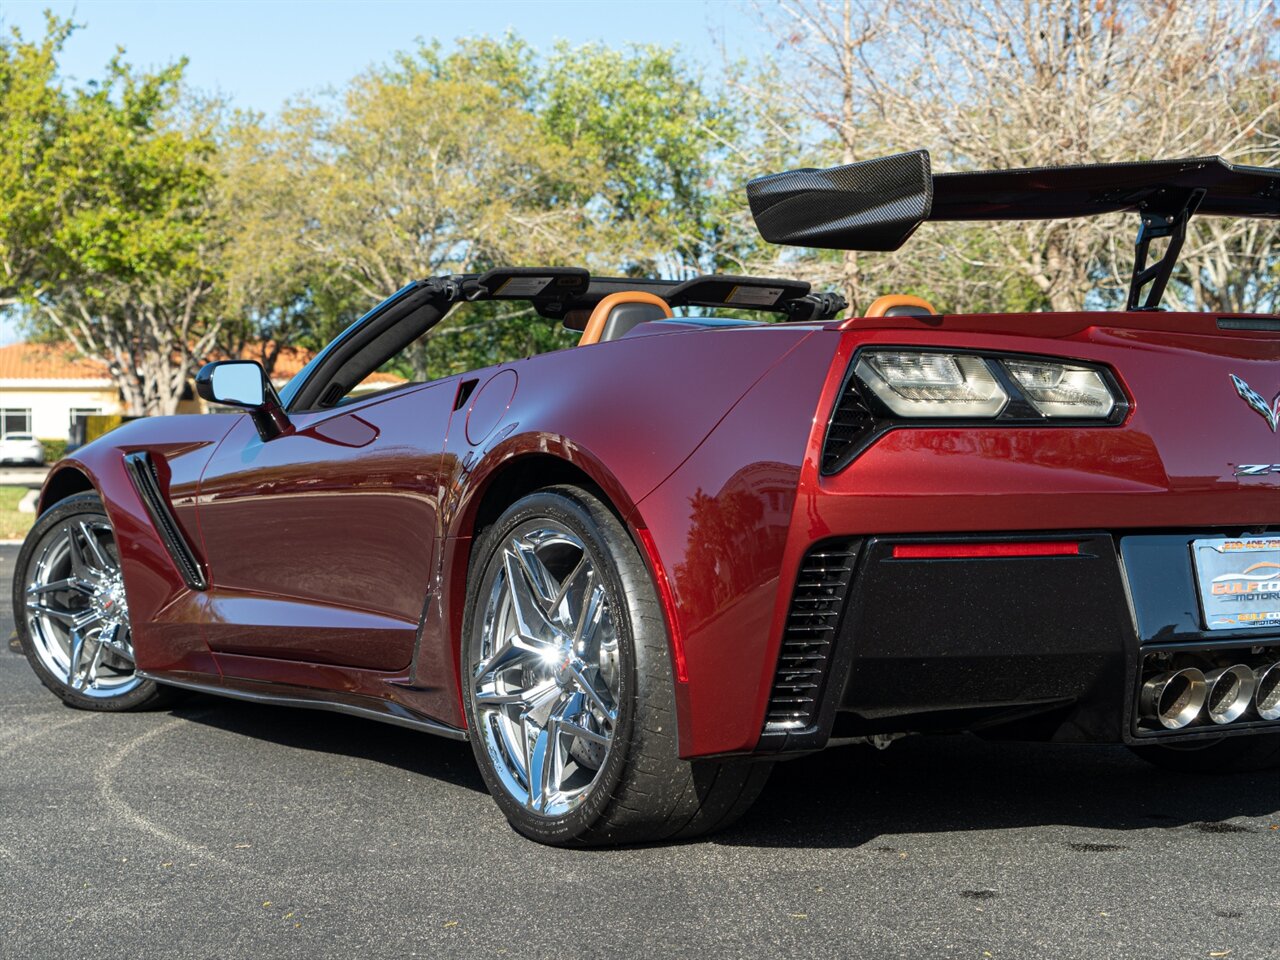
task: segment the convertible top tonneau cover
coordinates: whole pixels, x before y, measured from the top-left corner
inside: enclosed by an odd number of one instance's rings
[[[758,178],[747,184],[748,201],[760,233],[768,242],[834,249],[885,251],[897,250],[924,221],[1027,220],[1093,216],[1120,210],[1173,219],[1183,212],[1280,220],[1280,170],[1235,165],[1215,156],[1197,158],[943,174],[932,175],[928,151],[920,150],[826,169],[800,169]]]

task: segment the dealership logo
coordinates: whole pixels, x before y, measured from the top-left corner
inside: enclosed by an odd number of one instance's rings
[[[1265,561],[1254,564],[1239,572],[1223,574],[1213,578],[1211,586],[1212,594],[1216,596],[1248,594],[1268,594],[1273,596],[1280,592],[1280,563]]]
[[[1246,382],[1232,373],[1230,376],[1240,397],[1267,422],[1273,432],[1276,432],[1280,421],[1280,393],[1270,404]]]

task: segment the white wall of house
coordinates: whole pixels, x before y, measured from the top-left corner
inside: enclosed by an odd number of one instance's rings
[[[0,380],[0,411],[30,411],[32,432],[40,439],[64,440],[68,438],[73,411],[93,412],[105,414],[117,414],[122,412],[117,391],[110,380],[43,380]]]

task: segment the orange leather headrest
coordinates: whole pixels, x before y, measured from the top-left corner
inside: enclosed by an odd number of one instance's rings
[[[660,307],[667,318],[674,316],[668,303],[656,295],[641,291],[623,291],[605,296],[594,308],[586,324],[578,345],[583,346],[598,343],[604,331],[610,315],[615,308],[624,304],[636,303],[647,304]]]
[[[930,303],[918,297],[907,295],[886,295],[878,298],[869,306],[864,315],[866,317],[878,317],[912,315],[936,315],[937,311]]]

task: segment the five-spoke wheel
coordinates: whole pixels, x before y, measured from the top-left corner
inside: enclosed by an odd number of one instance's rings
[[[30,572],[26,595],[26,618],[35,651],[49,671],[64,678],[66,686],[89,697],[114,697],[138,685],[130,639],[127,602],[112,531],[105,518],[80,516],[64,520],[45,544]]]
[[[486,596],[482,628],[473,638],[471,679],[480,735],[506,790],[530,810],[545,816],[558,816],[576,807],[596,783],[612,746],[618,719],[619,671],[617,634],[604,586],[583,542],[565,525],[548,520],[526,522],[508,535],[501,547],[501,565]]]
[[[565,486],[538,491],[516,502],[477,540],[473,553],[462,642],[463,684],[472,746],[491,793],[517,830],[542,842],[566,845],[637,842],[696,835],[727,824],[748,808],[768,777],[768,763],[685,761],[678,756],[673,675],[665,621],[649,572],[624,524],[601,500],[585,489]]]
[[[153,705],[159,695],[156,685],[137,674],[128,608],[116,537],[98,496],[84,493],[61,502],[41,516],[21,551],[14,580],[14,603],[19,635],[28,658],[45,685],[74,706],[113,710]]]

